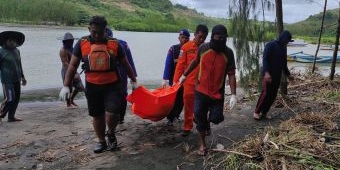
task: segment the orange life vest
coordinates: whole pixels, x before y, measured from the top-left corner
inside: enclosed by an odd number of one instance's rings
[[[81,50],[82,54],[83,68],[85,71],[85,77],[88,82],[95,84],[103,84],[112,83],[118,81],[119,79],[117,72],[117,66],[120,60],[118,52],[119,47],[119,43],[117,39],[107,39],[107,42],[102,44],[96,44],[92,43],[90,37],[84,37],[81,41]]]

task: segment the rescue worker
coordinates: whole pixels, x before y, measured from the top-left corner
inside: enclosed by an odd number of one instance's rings
[[[107,24],[107,20],[101,16],[95,16],[90,19],[88,30],[89,28],[90,35],[82,38],[78,41],[74,48],[73,54],[65,77],[64,86],[59,95],[61,99],[65,100],[70,95],[70,91],[69,87],[79,65],[81,60],[84,62],[83,69],[85,69],[86,95],[89,114],[93,119],[93,124],[94,130],[98,138],[98,142],[94,149],[94,153],[99,153],[104,151],[108,148],[112,151],[116,149],[117,145],[117,139],[115,135],[115,130],[119,121],[122,95],[121,84],[117,70],[117,66],[120,62],[125,68],[129,77],[132,81],[131,84],[133,89],[137,86],[137,81],[133,73],[132,69],[127,60],[123,48],[117,39],[106,36],[105,31]],[[107,136],[108,138],[106,143],[105,137],[106,125],[108,126]]]
[[[183,73],[188,67],[191,61],[195,58],[198,51],[199,46],[204,42],[208,34],[208,29],[206,25],[199,24],[196,28],[194,35],[194,39],[184,44],[181,49],[176,67],[174,76],[173,81],[177,83],[184,78]],[[184,107],[184,124],[182,132],[182,136],[188,136],[190,133],[193,127],[194,114],[193,110],[194,106],[194,90],[196,78],[199,69],[194,69],[191,73],[186,76],[186,80],[183,85],[184,89],[183,95]]]
[[[234,108],[236,104],[236,88],[235,65],[235,61],[233,52],[230,48],[226,46],[226,40],[228,36],[226,28],[222,25],[217,25],[213,27],[210,42],[202,44],[199,48],[196,56],[182,76],[181,83],[189,81],[184,78],[188,77],[196,69],[198,69],[198,75],[196,79],[194,112],[195,116],[196,129],[198,130],[199,134],[200,147],[199,148],[198,154],[204,156],[207,152],[205,137],[210,134],[210,122],[217,124],[224,120],[223,112],[224,110],[224,105],[225,83],[226,75],[228,75],[229,83],[232,96],[230,99],[230,109]]]
[[[178,38],[180,44],[172,45],[168,51],[165,63],[164,71],[163,76],[162,87],[165,88],[168,86],[172,86],[173,84],[173,78],[178,59],[180,51],[182,45],[188,42],[190,38],[190,32],[186,29],[184,28],[180,30]],[[176,97],[175,103],[173,109],[172,109],[167,117],[167,123],[168,125],[172,125],[175,118],[179,119],[178,118],[183,109],[183,87],[181,87],[178,91]]]

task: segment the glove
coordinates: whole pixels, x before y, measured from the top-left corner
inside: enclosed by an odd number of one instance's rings
[[[66,99],[68,99],[70,95],[70,88],[66,86],[64,86],[61,90],[59,96],[60,99],[64,101],[66,101]]]
[[[186,76],[182,75],[179,80],[180,84],[183,84],[186,79]]]
[[[230,101],[230,105],[229,106],[231,111],[234,107],[235,107],[237,102],[236,95],[232,94],[234,95],[231,95]]]
[[[167,88],[165,87],[169,86],[169,80],[162,80],[162,88]]]
[[[137,79],[136,82],[130,81],[130,83],[133,91],[134,90],[138,87]]]

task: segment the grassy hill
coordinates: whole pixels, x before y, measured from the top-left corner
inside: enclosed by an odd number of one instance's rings
[[[311,15],[310,17],[303,21],[291,24],[289,24],[285,25],[285,28],[291,31],[293,35],[296,35],[308,37],[317,37],[319,36],[319,32],[322,20],[322,12],[320,13],[315,15]],[[327,10],[325,17],[324,24],[324,31],[322,35],[325,39],[328,37],[332,40],[329,41],[334,41],[334,36],[335,38],[336,33],[338,14],[339,9],[335,9],[331,10]]]
[[[226,24],[226,19],[220,19],[207,17],[194,10],[181,5],[172,5],[169,0],[24,0],[11,0],[9,1],[0,1],[0,22],[4,22],[28,24],[48,24],[57,25],[80,26],[87,25],[90,17],[94,15],[101,15],[106,17],[111,27],[117,30],[142,31],[152,31],[173,32],[177,31],[181,28],[188,28],[192,31],[194,30],[197,24],[207,24],[211,29],[213,25],[220,24]]]
[[[0,0],[0,23],[40,24],[76,26],[87,26],[89,18],[94,15],[102,15],[106,17],[109,23],[109,26],[117,30],[157,32],[176,32],[181,28],[188,28],[193,32],[197,24],[207,24],[210,29],[217,24],[222,24],[227,25],[227,20],[209,17],[207,17],[197,11],[178,4],[174,5],[168,0]],[[322,16],[322,12],[321,14],[314,15],[303,21],[292,24],[286,24],[284,28],[291,31],[295,37],[297,35],[310,42],[316,42],[316,37],[318,37]],[[338,9],[328,10],[325,19],[325,28],[322,41],[334,41],[336,27],[336,23],[338,15]],[[271,33],[269,39],[275,37],[275,33]],[[277,30],[274,28],[271,30]]]

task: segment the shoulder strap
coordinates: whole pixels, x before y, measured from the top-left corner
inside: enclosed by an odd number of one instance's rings
[[[93,38],[89,35],[87,36],[85,36],[80,39],[85,40],[91,41],[90,42],[92,45],[94,42]],[[117,40],[117,39],[109,37],[105,37],[105,40],[104,40],[106,44],[107,44],[109,40]]]

